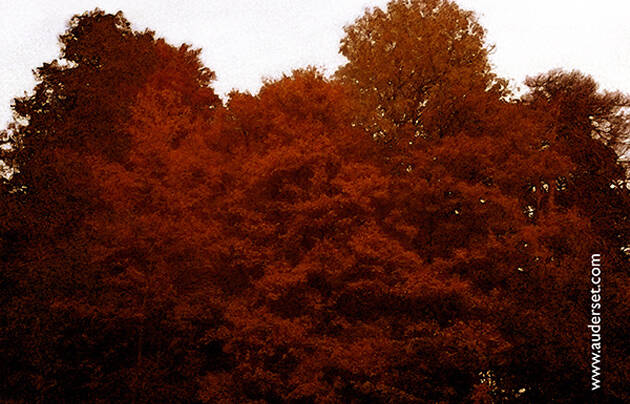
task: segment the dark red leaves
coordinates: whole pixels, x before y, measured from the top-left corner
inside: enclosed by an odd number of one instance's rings
[[[627,400],[625,373],[627,359],[628,221],[630,198],[615,150],[627,133],[626,96],[598,92],[594,80],[581,74],[556,71],[529,80],[530,93],[508,103],[504,83],[490,71],[483,31],[472,14],[447,1],[392,1],[386,11],[372,10],[347,28],[341,51],[350,61],[330,80],[311,67],[265,84],[257,95],[234,92],[224,106],[211,88],[214,73],[200,63],[198,50],[172,47],[149,32],[134,32],[121,14],[109,15],[99,10],[74,17],[62,38],[62,59],[39,67],[34,95],[15,100],[18,117],[1,159],[18,171],[2,185],[0,213],[1,313],[0,350],[0,398],[11,401],[166,402],[587,402],[589,285],[588,268],[592,252],[605,256],[606,302],[606,400]]]

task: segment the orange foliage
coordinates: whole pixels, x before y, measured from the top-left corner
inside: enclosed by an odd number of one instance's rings
[[[3,363],[0,399],[19,402],[402,402],[588,402],[590,280],[587,274],[591,253],[600,252],[606,261],[606,387],[599,400],[627,401],[628,254],[630,197],[615,149],[627,134],[626,95],[599,92],[592,78],[576,72],[554,71],[528,80],[529,94],[510,100],[503,81],[490,70],[483,29],[472,14],[445,0],[401,0],[368,12],[348,28],[340,50],[350,60],[330,80],[311,67],[265,83],[258,94],[232,92],[224,106],[211,88],[214,73],[199,62],[199,52],[186,46],[172,47],[149,31],[134,32],[122,15],[96,11],[74,17],[62,40],[62,58],[39,67],[34,95],[16,99],[10,149],[0,156],[18,172],[2,184],[0,229],[1,299],[0,359]]]

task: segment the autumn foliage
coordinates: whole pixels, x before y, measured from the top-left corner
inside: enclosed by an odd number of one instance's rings
[[[396,0],[384,10],[370,10],[346,29],[340,52],[349,60],[331,79],[310,67],[265,83],[258,94],[232,92],[224,104],[211,88],[215,74],[200,62],[198,49],[171,46],[150,31],[134,32],[121,13],[110,15],[98,10],[73,17],[61,41],[61,57],[36,69],[38,83],[31,95],[14,100],[15,121],[3,134],[2,160],[9,170],[0,186],[0,400],[9,402],[400,403],[451,402],[620,402],[630,400],[630,352],[627,344],[630,240],[628,175],[618,155],[628,135],[628,96],[601,91],[591,76],[556,70],[527,79],[528,92],[516,98],[492,71],[483,29],[471,13],[446,0]],[[594,397],[590,390],[590,256],[603,255],[605,310],[604,388]]]

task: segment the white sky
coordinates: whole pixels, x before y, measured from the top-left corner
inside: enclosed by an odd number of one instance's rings
[[[0,0],[0,128],[9,120],[11,99],[31,90],[35,83],[30,70],[58,56],[57,36],[65,30],[67,21],[75,14],[98,7],[109,12],[123,11],[136,29],[150,28],[173,44],[186,42],[203,49],[202,57],[205,64],[217,73],[215,88],[221,95],[232,89],[258,91],[262,77],[277,77],[293,68],[314,65],[322,67],[330,73],[345,60],[337,53],[344,26],[362,14],[365,7],[386,5],[386,0],[134,0]],[[487,29],[489,42],[497,45],[492,60],[498,73],[518,84],[528,75],[533,75],[557,67],[576,68],[592,75],[606,89],[618,89],[630,94],[630,0],[460,0],[460,6],[476,11],[483,26]]]

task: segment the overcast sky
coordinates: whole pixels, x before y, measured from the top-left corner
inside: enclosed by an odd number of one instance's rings
[[[181,0],[177,1],[155,0],[0,0],[0,126],[7,122],[11,114],[9,106],[12,98],[32,89],[34,83],[31,70],[59,55],[57,36],[65,30],[67,21],[75,14],[98,7],[112,13],[122,10],[136,29],[150,28],[173,44],[189,43],[203,50],[202,57],[206,65],[217,73],[216,89],[221,95],[232,89],[258,91],[262,77],[277,77],[293,68],[314,65],[324,68],[330,73],[345,60],[337,53],[344,26],[362,14],[365,7],[386,5],[387,0]],[[555,67],[576,68],[592,75],[605,88],[630,92],[630,1],[624,0],[458,0],[459,5],[476,11],[483,26],[487,29],[489,42],[496,45],[492,60],[498,73],[519,85],[526,76],[546,71]]]

